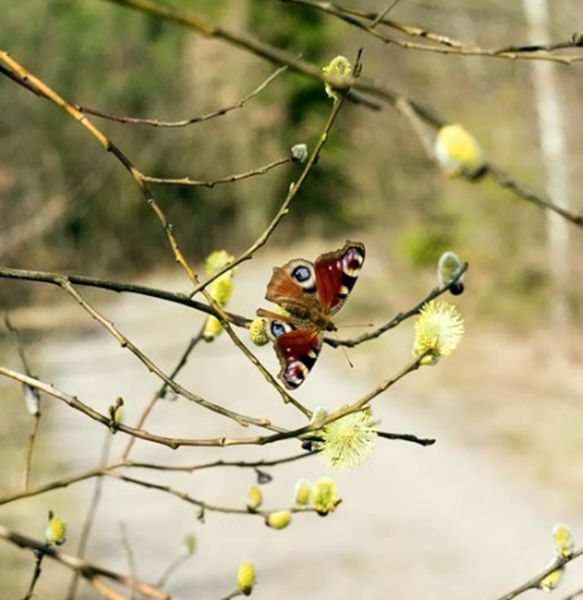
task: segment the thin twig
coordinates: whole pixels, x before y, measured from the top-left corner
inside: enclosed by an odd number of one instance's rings
[[[192,338],[183,352],[176,365],[170,375],[170,379],[174,380],[181,370],[187,363],[188,358],[194,349],[204,338],[204,323],[200,329],[197,335]],[[150,401],[142,413],[136,425],[136,429],[142,429],[147,419],[153,410],[157,402],[166,395],[169,385],[164,381],[161,386],[155,393]],[[135,442],[136,437],[131,437],[121,455],[121,460],[127,460]]]
[[[170,562],[159,578],[156,582],[156,586],[160,588],[164,587],[167,583],[172,575],[187,561],[191,558],[191,555],[187,554],[186,555],[180,554]]]
[[[438,287],[434,289],[420,302],[408,311],[399,313],[389,321],[380,327],[371,332],[365,333],[355,338],[347,340],[343,340],[331,337],[327,337],[323,340],[328,344],[333,347],[343,346],[351,348],[365,342],[379,337],[391,329],[394,328],[407,319],[417,315],[425,304],[447,292],[450,288],[454,286],[468,269],[469,265],[466,262],[448,285],[444,287]]]
[[[139,468],[164,471],[187,472],[219,467],[251,468],[256,471],[260,468],[266,468],[295,461],[314,456],[316,452],[305,452],[301,454],[281,459],[253,461],[217,461],[190,466],[175,466],[152,463],[145,463],[122,460],[116,461],[106,466],[90,469],[76,475],[67,476],[31,489],[0,498],[0,506],[25,498],[31,498],[57,489],[61,489],[92,478],[102,478],[107,474],[122,468]]]
[[[239,591],[241,590],[236,590],[225,596],[220,599],[221,600],[231,600],[236,597],[243,595],[243,592]]]
[[[377,436],[387,439],[404,441],[413,443],[418,444],[425,447],[430,446],[436,443],[436,439],[428,438],[420,438],[414,435],[410,434],[399,434],[379,431]]]
[[[33,418],[32,428],[28,438],[22,481],[23,489],[26,490],[29,486],[33,454],[40,423],[41,414],[40,401],[40,396],[37,390],[30,388],[23,387],[23,391],[29,412]],[[33,376],[19,331],[12,323],[9,313],[5,312],[5,324],[7,329],[13,337],[25,373],[29,376]],[[27,400],[26,394],[30,394],[31,398]]]
[[[115,468],[120,465],[113,464],[105,468],[96,468],[85,471],[83,473],[62,478],[42,485],[12,494],[0,498],[0,506],[25,498],[30,498],[58,489],[64,488],[79,482],[97,477],[101,477],[106,470]]]
[[[249,511],[246,507],[237,508],[210,504],[201,500],[194,498],[184,491],[178,490],[169,485],[162,484],[133,477],[116,472],[106,471],[102,475],[149,489],[156,490],[175,497],[183,501],[193,505],[199,507],[203,516],[208,512],[215,512],[225,514],[245,515],[250,516],[268,517],[273,512],[277,512],[284,509],[278,508],[269,510],[259,510]],[[307,513],[315,512],[315,509],[311,507],[286,507],[285,509],[293,513]]]
[[[107,2],[144,13],[158,18],[176,23],[206,37],[217,38],[265,59],[275,64],[288,66],[290,70],[301,74],[324,83],[329,83],[336,89],[340,91],[352,88],[383,99],[391,105],[402,95],[390,89],[380,81],[362,78],[325,75],[320,67],[299,58],[293,54],[270,45],[248,35],[218,26],[193,13],[180,10],[148,0],[104,0]],[[410,100],[416,109],[427,121],[439,126],[443,125],[445,121],[436,116],[431,109]]]
[[[487,169],[487,173],[497,184],[538,207],[544,210],[549,210],[557,214],[578,227],[583,227],[583,215],[572,213],[543,196],[526,185],[516,180],[500,169],[489,163]]]
[[[267,227],[248,249],[238,256],[235,260],[224,267],[195,287],[190,296],[191,298],[196,294],[201,291],[213,281],[234,267],[246,261],[251,259],[254,254],[266,244],[276,228],[288,213],[290,205],[297,195],[317,161],[324,146],[329,138],[330,131],[337,117],[346,96],[346,93],[340,95],[339,99],[335,101],[327,121],[316,145],[310,155],[302,172],[296,181],[290,184],[288,193],[274,217]]]
[[[225,447],[237,445],[255,445],[267,442],[260,436],[256,436],[244,438],[232,438],[222,437],[202,439],[176,438],[153,434],[144,430],[133,428],[122,423],[118,423],[116,431],[137,437],[137,438],[176,449],[182,446],[203,447]],[[0,374],[29,385],[67,404],[71,407],[81,412],[93,420],[100,423],[107,428],[111,428],[111,417],[100,413],[74,396],[69,395],[50,384],[38,380],[4,367],[0,366]],[[259,419],[253,424],[272,431],[283,432],[288,430],[273,425],[269,419]],[[24,496],[17,494],[12,497],[11,501],[20,497],[25,497],[29,494],[23,492]],[[0,505],[4,502],[0,501]]]
[[[35,554],[36,558],[35,565],[31,582],[28,591],[22,600],[32,600],[34,593],[34,589],[40,577],[42,570],[42,562],[44,557],[43,553],[36,551]]]
[[[182,268],[193,285],[198,286],[205,299],[213,309],[227,334],[236,346],[281,396],[284,402],[294,406],[308,418],[312,412],[296,400],[285,390],[265,368],[257,358],[238,337],[230,325],[225,311],[206,289],[200,283],[196,272],[187,260],[179,245],[172,225],[150,191],[144,175],[120,149],[82,113],[45,83],[28,71],[24,67],[5,52],[0,50],[0,61],[9,67],[22,79],[35,86],[40,93],[60,107],[88,131],[100,145],[115,156],[129,173],[162,226],[167,241],[176,261]],[[151,370],[166,381],[164,374],[135,347],[117,333],[113,324],[104,319],[79,296],[76,300],[99,322],[107,328],[120,342],[124,347],[128,347]],[[74,297],[79,295],[63,277],[59,285]],[[214,405],[190,393],[188,398],[210,409]],[[215,405],[214,410],[222,414],[233,413]],[[174,383],[173,390],[177,392],[179,386]],[[342,101],[334,103],[339,107]]]
[[[259,438],[258,445],[264,445],[288,439],[296,438],[301,439],[305,434],[322,429],[326,425],[350,414],[360,411],[370,403],[373,399],[381,394],[407,375],[419,368],[423,359],[427,353],[418,357],[395,374],[379,383],[375,388],[358,400],[304,426],[296,429],[265,436]]]
[[[120,523],[120,529],[121,535],[122,545],[125,550],[127,556],[128,562],[129,572],[132,579],[137,579],[137,571],[135,557],[134,553],[128,538],[127,529],[124,523]],[[135,590],[131,590],[131,599],[136,600],[136,594]]]
[[[554,561],[537,575],[532,578],[525,583],[497,599],[498,600],[511,600],[515,598],[528,590],[540,588],[540,583],[546,576],[560,568],[565,566],[568,563],[583,555],[583,548],[580,548],[567,557],[556,557]]]
[[[106,578],[128,589],[133,590],[152,600],[179,600],[179,598],[170,595],[148,584],[133,579],[129,577],[67,553],[34,539],[15,532],[0,524],[0,537],[21,548],[27,548],[47,556],[63,565],[80,573],[83,578],[96,587],[95,582],[100,578]],[[114,599],[115,596],[108,596]]]
[[[25,373],[30,376],[34,376],[24,349],[24,344],[23,344],[19,330],[14,326],[11,320],[10,313],[6,311],[4,320],[7,329],[10,333],[13,339],[19,355]]]
[[[88,509],[81,531],[77,548],[77,556],[84,558],[85,556],[91,533],[101,498],[104,481],[103,477],[97,477]],[[109,430],[105,430],[105,435],[102,448],[99,466],[102,470],[106,469],[113,436]],[[77,590],[80,574],[75,572],[71,581],[67,595],[67,600],[74,600]]]
[[[120,293],[130,293],[163,300],[183,305],[212,316],[218,316],[213,308],[206,304],[189,298],[188,294],[173,292],[141,285],[115,281],[79,275],[67,275],[67,279],[74,285],[99,288]],[[50,272],[16,269],[0,266],[0,278],[43,282],[59,286],[62,274]],[[235,325],[245,327],[250,323],[251,319],[225,312],[226,317]]]
[[[401,379],[418,368],[425,355],[422,355],[391,377],[384,380],[370,392],[357,401],[342,408],[330,414],[325,417],[300,428],[292,430],[288,430],[274,426],[268,421],[261,426],[278,432],[270,435],[241,438],[227,438],[223,437],[206,439],[172,438],[156,435],[145,431],[132,428],[122,423],[117,425],[117,430],[151,442],[168,446],[174,449],[183,446],[225,447],[243,445],[266,445],[292,438],[299,438],[304,434],[321,428],[327,424],[354,412],[361,410],[375,398]],[[100,413],[82,402],[77,398],[64,393],[52,385],[0,366],[0,375],[4,375],[37,388],[51,396],[63,401],[67,404],[106,426],[111,427],[111,418]],[[24,497],[28,497],[48,490],[45,486],[26,492],[19,493],[0,500],[0,505]],[[85,473],[83,478],[104,475],[103,470],[98,469]],[[70,481],[62,486],[69,485]]]
[[[25,466],[23,471],[22,486],[25,491],[30,486],[30,480],[35,443],[39,430],[41,413],[39,413],[32,418],[34,418],[31,431],[28,438],[27,448],[25,458]]]
[[[422,27],[402,24],[384,17],[392,5],[385,12],[375,13],[338,5],[328,1],[308,0],[280,0],[280,2],[291,3],[309,7],[331,15],[345,22],[366,32],[387,44],[392,44],[402,49],[461,56],[480,56],[492,58],[533,60],[549,61],[569,65],[583,60],[583,56],[578,55],[562,56],[551,55],[555,50],[569,48],[577,48],[582,45],[580,37],[576,34],[568,40],[546,45],[510,46],[498,48],[483,48],[473,45],[467,45],[441,34],[434,33]],[[390,36],[378,30],[377,25],[381,23],[398,31],[410,37],[419,37],[427,39],[436,44],[428,44],[410,42]],[[372,21],[369,25],[366,20]]]
[[[154,184],[178,186],[203,187],[213,188],[215,185],[236,182],[256,176],[262,175],[275,168],[282,165],[294,162],[293,157],[290,156],[281,158],[261,167],[241,173],[229,175],[215,180],[195,180],[188,177],[180,178],[162,178],[143,175],[143,181]]]
[[[314,452],[302,452],[302,453],[280,459],[252,461],[229,461],[219,460],[207,463],[183,466],[165,465],[158,463],[148,463],[132,461],[127,461],[121,466],[125,467],[182,472],[186,472],[191,473],[199,470],[220,467],[252,468],[254,469],[272,467],[293,462],[314,456]]]
[[[102,118],[118,122],[131,124],[146,125],[155,127],[172,128],[180,128],[210,120],[216,117],[223,116],[234,110],[242,108],[250,100],[258,95],[276,78],[287,70],[287,65],[279,68],[273,73],[251,92],[235,103],[200,116],[178,121],[169,121],[154,119],[140,118],[116,115],[99,110],[74,104],[75,108],[81,112]]]
[[[60,285],[90,316],[104,327],[119,343],[122,348],[126,348],[139,359],[148,370],[156,375],[177,394],[211,411],[231,419],[245,427],[251,424],[263,427],[269,427],[269,422],[264,419],[257,419],[229,410],[218,404],[209,401],[189,391],[167,375],[135,345],[126,337],[122,334],[116,326],[97,311],[70,283],[67,278],[62,277]]]
[[[217,38],[265,59],[275,64],[286,65],[293,71],[324,83],[329,83],[338,90],[354,89],[384,100],[392,107],[396,107],[398,102],[404,99],[420,118],[436,129],[448,123],[444,118],[436,114],[435,110],[392,90],[377,79],[372,79],[349,77],[334,77],[323,74],[320,68],[296,57],[290,53],[265,43],[252,37],[211,23],[190,12],[186,12],[157,4],[149,0],[105,0],[105,1],[177,23],[206,37]],[[526,52],[522,55],[510,52],[504,49],[481,51],[483,55],[511,59],[522,58],[540,60],[550,60],[568,63],[583,59],[583,57],[566,57]],[[447,43],[448,37],[435,34],[435,40],[444,46],[426,47],[421,49],[437,52],[445,52],[451,50],[460,55],[472,55],[472,50],[450,40],[451,49]],[[353,9],[341,8],[329,2],[314,2],[310,0],[281,0],[305,4],[320,5],[316,8],[341,10],[354,15],[374,21],[377,17],[377,13],[363,13]],[[574,47],[583,47],[583,35],[575,34],[570,41],[551,45],[550,49],[565,47],[568,43]],[[410,34],[431,38],[430,32],[420,28],[400,26]],[[379,32],[377,28],[372,29],[362,22],[358,21],[358,27],[371,29],[371,34],[378,36]],[[381,23],[399,27],[396,23],[387,19],[382,19]],[[579,216],[574,215],[571,221],[579,226]],[[401,42],[408,47],[415,47],[409,43]]]

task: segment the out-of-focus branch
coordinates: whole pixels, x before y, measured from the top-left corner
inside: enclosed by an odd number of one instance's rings
[[[516,195],[542,209],[551,211],[562,217],[566,220],[579,227],[583,227],[583,215],[579,214],[575,214],[558,205],[526,185],[518,181],[494,165],[489,164],[486,173],[501,187],[510,191]]]
[[[98,590],[104,597],[117,599],[125,597],[118,594],[100,579],[107,579],[130,590],[137,592],[147,598],[153,600],[178,600],[180,599],[150,585],[131,578],[69,554],[39,541],[15,532],[0,524],[0,537],[18,547],[32,550],[41,555],[46,556],[75,571]]]
[[[334,3],[315,0],[279,0],[280,2],[307,6],[328,14],[364,31],[383,42],[387,44],[392,44],[402,49],[452,55],[469,56],[477,56],[515,60],[519,59],[549,61],[569,65],[583,60],[583,56],[579,55],[566,56],[550,54],[556,50],[572,48],[578,48],[583,46],[583,35],[575,34],[568,40],[550,44],[528,45],[514,45],[498,48],[483,48],[473,45],[468,45],[441,34],[435,33],[421,27],[404,24],[386,18],[381,14],[338,5]],[[378,24],[385,25],[410,37],[425,38],[435,43],[431,45],[406,41],[388,35],[377,28]]]
[[[31,431],[29,435],[27,447],[22,481],[24,491],[29,485],[33,454],[42,414],[40,404],[40,396],[37,390],[23,385],[22,391],[29,412],[34,419]],[[33,375],[19,331],[12,323],[9,313],[5,313],[5,323],[6,327],[12,336],[16,346],[24,371],[26,375],[32,377]]]
[[[192,338],[183,352],[176,365],[170,375],[170,379],[174,380],[181,370],[187,363],[188,358],[193,350],[204,338],[204,330],[205,326],[203,323],[197,335]],[[169,388],[167,383],[164,381],[160,388],[156,391],[148,404],[143,411],[136,425],[136,429],[142,429],[147,419],[160,399],[164,398]],[[136,437],[131,437],[121,455],[122,461],[127,459],[136,441]]]
[[[42,570],[42,562],[45,555],[39,552],[35,552],[35,566],[33,574],[29,588],[23,600],[31,600],[34,596],[34,589],[40,577]]]
[[[575,592],[567,596],[562,598],[561,600],[575,600],[575,598],[578,598],[583,595],[583,587]]]
[[[328,83],[338,91],[349,90],[356,90],[370,94],[393,105],[402,95],[392,90],[378,80],[372,80],[362,77],[343,77],[324,74],[320,66],[314,65],[298,57],[291,53],[263,42],[249,35],[216,25],[191,12],[184,11],[160,4],[151,0],[104,0],[104,1],[141,12],[157,18],[174,22],[206,37],[217,38],[278,65],[287,66],[290,70],[301,74],[324,83]],[[446,122],[435,114],[432,109],[416,102],[409,100],[420,115],[427,121],[435,126],[442,126]]]
[[[94,524],[102,494],[104,478],[97,477],[85,519],[81,531],[77,548],[77,554],[80,558],[84,558]],[[106,429],[101,454],[99,468],[103,470],[107,469],[107,464],[112,441],[113,437],[110,431]],[[80,574],[76,571],[71,580],[67,596],[67,600],[74,600],[80,578]]]
[[[30,239],[41,234],[50,229],[61,219],[67,210],[70,204],[70,198],[60,195],[51,198],[41,208],[24,221],[6,231],[2,231],[2,238],[0,241],[0,256],[4,255],[12,249],[19,246]]]
[[[541,581],[550,574],[563,567],[570,562],[583,555],[583,548],[581,548],[566,557],[558,557],[547,567],[537,575],[532,578],[525,583],[497,599],[498,600],[512,600],[528,590],[540,588]]]
[[[422,120],[435,128],[440,128],[448,123],[432,108],[411,99],[389,88],[382,82],[377,79],[346,77],[341,78],[323,74],[321,68],[296,57],[290,53],[270,45],[248,35],[218,26],[190,12],[186,12],[156,3],[151,0],[105,0],[105,1],[135,10],[162,19],[177,23],[206,37],[217,38],[278,65],[287,65],[290,70],[319,81],[330,84],[338,90],[357,90],[381,99],[397,109],[405,103]],[[403,29],[410,35],[425,37],[442,44],[442,48],[452,47],[459,54],[463,54],[460,48],[465,48],[462,44],[444,36],[432,33],[424,29],[400,25],[383,17],[381,23]],[[514,50],[523,52],[522,58],[564,61],[565,57],[534,55],[531,49],[542,47],[532,46],[517,46]],[[548,47],[548,51],[564,47],[569,44],[575,47],[583,47],[583,35],[575,34],[569,42],[559,42]],[[490,52],[494,55],[513,59],[508,47]],[[367,18],[374,23],[379,13],[365,13],[354,10],[359,16]],[[522,197],[526,197],[517,192],[522,184],[507,187]],[[575,214],[575,220],[569,219],[575,224],[579,217]],[[412,124],[410,116],[401,111]],[[336,6],[325,1],[324,6]],[[311,0],[297,0],[297,2],[308,2]],[[378,33],[376,28],[371,27],[372,31]],[[582,61],[583,57],[574,57]],[[202,287],[208,283],[203,281]],[[550,205],[556,206],[551,200]],[[200,291],[201,285],[195,291]],[[354,9],[342,9],[346,11]]]

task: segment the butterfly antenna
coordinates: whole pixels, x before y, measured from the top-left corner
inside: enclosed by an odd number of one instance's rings
[[[362,323],[360,324],[342,324],[341,327],[344,328],[356,328],[358,327],[363,328],[367,328],[374,327],[375,325],[371,323],[367,323],[367,324]]]
[[[342,352],[351,368],[354,368],[354,365],[350,359],[346,349],[343,345],[338,346],[341,348]],[[335,332],[335,335],[340,343],[340,339],[337,332]]]

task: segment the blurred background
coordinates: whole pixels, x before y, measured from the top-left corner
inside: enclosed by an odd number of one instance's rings
[[[299,255],[308,259],[342,246],[347,237],[367,244],[367,263],[343,318],[346,323],[381,322],[417,303],[435,284],[435,266],[442,251],[453,250],[470,265],[464,295],[457,300],[468,330],[461,350],[435,369],[425,369],[404,381],[395,398],[378,404],[385,427],[439,438],[433,449],[380,447],[370,465],[339,476],[346,504],[328,521],[308,520],[289,532],[266,532],[251,518],[241,525],[250,544],[224,544],[234,521],[192,525],[208,542],[200,547],[196,589],[186,573],[174,591],[189,597],[219,597],[224,579],[249,552],[273,558],[264,588],[271,592],[342,598],[377,598],[381,589],[399,589],[399,598],[432,598],[436,589],[452,598],[497,597],[541,569],[550,553],[550,531],[555,521],[571,518],[576,528],[583,497],[579,460],[583,447],[581,344],[583,293],[583,230],[567,224],[560,256],[549,246],[547,214],[486,179],[475,184],[446,178],[430,161],[408,122],[388,106],[379,111],[346,103],[320,160],[268,247],[238,272],[232,310],[251,317],[262,302],[271,268]],[[177,268],[157,220],[124,169],[59,109],[4,78],[0,79],[0,264],[10,267],[82,274],[187,291],[189,283]],[[220,41],[201,38],[181,28],[106,3],[68,0],[1,2],[3,49],[71,102],[116,114],[165,120],[189,119],[237,102],[274,71],[274,66]],[[382,80],[392,89],[433,108],[446,120],[461,123],[478,138],[492,162],[544,195],[555,168],[542,151],[534,61],[421,53],[388,45],[309,7],[271,0],[174,1],[174,5],[323,65],[339,53],[352,59],[363,48],[363,76]],[[320,83],[286,72],[242,109],[187,128],[167,129],[93,120],[147,175],[211,180],[259,167],[287,154],[294,143],[316,144],[331,105]],[[117,357],[115,344],[60,292],[39,284],[1,280],[0,308],[11,312],[41,377],[106,408],[118,394],[134,399],[127,416],[135,419],[157,385],[155,380],[139,381],[143,372],[132,357]],[[188,259],[197,266],[217,247],[237,254],[249,246],[269,222],[302,167],[293,163],[240,183],[204,188],[155,186],[154,190]],[[531,42],[532,27],[523,1],[402,0],[389,16],[487,49]],[[408,324],[351,354],[356,370],[330,350],[300,392],[307,405],[341,406],[408,362],[413,329]],[[145,299],[119,299],[95,290],[87,296],[169,370],[201,317]],[[104,432],[48,399],[39,444],[36,483],[96,465]],[[566,154],[558,160],[567,173],[566,195],[575,214],[583,212],[583,126],[581,65],[552,67],[552,84],[559,103]],[[16,383],[2,379],[0,417],[1,495],[18,488],[29,422]],[[37,538],[50,503],[67,508],[75,541],[75,522],[82,522],[91,486],[0,508],[0,519]],[[256,376],[223,338],[198,354],[188,383],[195,392],[233,403],[229,390],[217,394],[212,373],[234,369],[236,383]],[[558,43],[583,29],[581,6],[577,0],[554,0],[546,22],[549,39]],[[0,544],[0,580],[21,594],[32,572],[32,557]],[[157,503],[141,491],[121,502],[115,493],[104,511],[113,524],[130,519],[136,503]],[[258,413],[290,418],[265,389],[265,398],[245,399]],[[165,553],[185,522],[177,518],[173,525],[152,523]],[[186,422],[189,406],[171,408],[153,427],[177,427]],[[0,347],[1,363],[19,370],[18,353],[2,329]],[[228,505],[231,481],[219,473],[208,479],[208,488]],[[112,556],[111,528],[97,531],[94,559]],[[64,586],[65,574],[48,568],[43,583]],[[373,12],[386,8],[384,1],[353,2],[352,6]],[[552,279],[556,269],[566,271],[569,284],[558,290]],[[284,476],[289,488],[304,468],[294,467]],[[316,586],[322,555],[330,576]],[[276,363],[269,348],[259,356],[275,371]],[[559,321],[553,317],[558,301],[566,310]],[[282,584],[281,564],[294,567]],[[153,538],[133,532],[147,548]],[[517,537],[526,540],[519,550],[508,541]],[[241,498],[251,481],[241,475]]]

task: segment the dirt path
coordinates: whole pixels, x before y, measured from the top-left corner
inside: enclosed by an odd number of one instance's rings
[[[519,477],[499,453],[467,443],[467,436],[425,404],[412,401],[404,383],[379,401],[376,413],[386,430],[438,437],[438,443],[429,449],[398,442],[381,441],[371,462],[353,471],[331,472],[316,458],[272,470],[275,480],[263,488],[266,506],[285,506],[299,477],[333,476],[344,501],[336,513],[326,518],[303,514],[286,531],[270,531],[259,519],[209,513],[204,524],[197,520],[195,509],[173,497],[114,481],[106,481],[90,556],[106,566],[127,571],[127,557],[120,542],[120,522],[124,523],[134,552],[138,576],[153,582],[175,555],[183,535],[192,531],[198,538],[198,553],[173,579],[168,591],[185,598],[214,599],[232,591],[239,562],[252,559],[258,572],[257,598],[344,600],[390,598],[397,600],[492,600],[520,584],[548,562],[551,554],[550,530],[557,521],[567,521],[581,538],[583,523],[562,509],[563,504],[556,495]],[[124,420],[133,424],[159,383],[132,356],[96,325],[91,336],[53,339],[44,347],[42,371],[51,382],[103,411],[121,394],[126,402]],[[178,380],[193,391],[214,402],[289,426],[302,422],[293,408],[285,407],[241,354],[223,337],[196,352]],[[104,309],[106,316],[168,373],[198,322],[191,310],[128,295]],[[352,356],[358,368],[348,370],[341,354],[325,349],[319,365],[296,396],[312,408],[323,405],[333,408],[354,399],[377,383],[358,367],[369,355],[356,349]],[[254,474],[238,469],[224,469],[188,475],[164,475],[140,470],[132,475],[169,484],[207,502],[242,507]],[[56,405],[51,418],[67,472],[77,472],[96,464],[104,435],[103,429],[76,412]],[[148,424],[149,430],[166,435],[198,437],[251,434],[180,399],[161,403]],[[215,458],[274,457],[297,453],[297,444],[291,442],[278,447],[222,450],[170,450],[138,442],[133,459],[183,464]],[[72,552],[93,482],[50,494],[50,505],[63,513],[75,506],[75,515],[68,514],[70,533],[68,548]],[[245,290],[245,298],[235,297],[231,309],[249,314],[262,303],[267,267],[254,263],[237,275],[237,290]],[[580,568],[575,562],[560,593],[581,585]],[[271,349],[258,349],[258,357],[274,372],[277,365]],[[157,285],[186,289],[182,280],[156,281]],[[120,434],[114,438],[114,456],[127,440]],[[373,351],[383,353],[383,342],[379,340]]]

